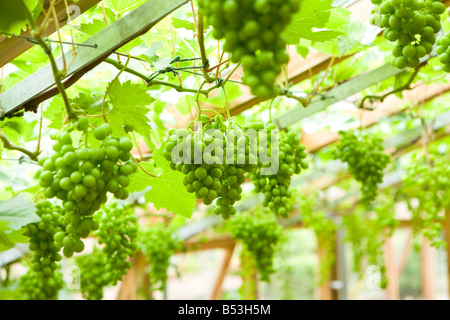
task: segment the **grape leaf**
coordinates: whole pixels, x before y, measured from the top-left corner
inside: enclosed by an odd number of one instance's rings
[[[8,227],[14,230],[18,230],[22,227],[28,224],[40,221],[39,216],[35,212],[36,210],[34,204],[24,197],[24,196],[20,195],[16,197],[6,201],[0,201],[0,219],[3,221],[8,222]]]
[[[150,186],[150,190],[146,191],[145,196],[145,202],[152,203],[158,210],[164,208],[173,213],[182,215],[187,218],[191,218],[196,203],[194,194],[188,193],[183,183],[184,173],[170,169],[170,162],[165,159],[160,150],[156,149],[153,153],[153,159],[154,163],[141,163],[140,165],[148,172],[155,175],[160,175],[157,177],[151,177],[140,169],[130,177],[130,182],[129,190],[130,192],[146,190]]]
[[[37,0],[16,0],[14,1],[0,1],[0,31],[3,32],[19,35],[22,30],[27,30],[28,18],[29,16],[35,20],[37,16],[41,10]]]
[[[283,33],[285,40],[290,44],[294,45],[299,44],[301,38],[321,42],[330,40],[344,34],[344,33],[338,30],[332,29],[334,25],[328,26],[328,24],[332,10],[335,10],[332,6],[332,0],[319,0],[315,1],[301,1],[299,10],[292,18],[291,22]]]
[[[177,29],[184,28],[188,30],[190,30],[194,32],[196,31],[194,23],[189,21],[180,19],[173,17],[172,19],[172,23],[173,27]]]
[[[118,81],[114,82],[108,94],[112,110],[108,113],[107,117],[113,128],[113,135],[120,136],[126,135],[123,127],[126,125],[130,126],[138,133],[147,139],[150,139],[150,133],[151,127],[149,124],[150,120],[147,115],[151,110],[147,107],[155,100],[147,92],[147,87],[142,84],[136,83],[132,83],[130,80],[123,83]]]
[[[14,231],[9,228],[7,223],[4,221],[0,220],[0,252],[8,250],[12,248],[17,243],[27,243],[29,238],[23,235],[23,229],[18,230],[14,230]]]
[[[43,116],[47,119],[51,121],[51,123],[47,126],[50,128],[57,129],[61,129],[63,126],[64,116],[65,112],[64,107],[64,103],[61,96],[55,96],[43,112]]]

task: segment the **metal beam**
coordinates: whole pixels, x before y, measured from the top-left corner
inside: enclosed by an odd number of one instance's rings
[[[72,63],[66,73],[66,79],[87,67],[92,68],[100,63],[103,59],[122,46],[150,29],[170,13],[189,1],[185,0],[149,0],[120,19],[111,24],[84,42],[84,44],[95,45],[97,48],[87,47],[78,47],[76,51],[76,55]],[[0,95],[0,120],[6,115],[12,114],[18,111],[27,103],[49,89],[55,86],[54,78],[51,66],[47,65],[29,77]],[[67,62],[72,60],[72,51],[65,54]],[[62,57],[56,60],[58,67],[62,69]]]

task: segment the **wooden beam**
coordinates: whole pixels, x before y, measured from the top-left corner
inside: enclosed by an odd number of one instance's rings
[[[447,245],[446,244],[447,264],[447,280],[448,284],[447,285],[447,289],[448,299],[450,299],[450,208],[445,210],[445,218],[443,222],[444,237]]]
[[[0,67],[2,67],[26,51],[31,48],[34,44],[22,38],[14,37],[8,37],[0,35]],[[61,29],[65,25],[66,25],[68,18],[64,0],[56,0],[55,9],[58,20],[58,24]],[[77,10],[80,14],[83,13],[101,1],[99,0],[82,0],[78,1],[72,0],[67,0],[67,6],[76,6]],[[55,23],[50,23],[47,29],[43,31],[43,36],[45,37],[50,35],[57,31]],[[27,31],[22,31],[20,35],[29,37],[31,32],[30,27]],[[44,18],[44,13],[41,14],[36,21],[39,26]],[[44,0],[44,9],[46,10],[49,8],[50,0]]]
[[[396,254],[395,249],[392,238],[388,238],[384,245],[384,257],[386,269],[386,275],[388,282],[386,292],[387,296],[387,300],[400,300],[399,285],[399,277],[398,268],[396,260]]]
[[[436,263],[437,253],[435,248],[430,245],[430,242],[427,237],[423,236],[422,239],[423,239],[421,251],[421,267],[422,289],[422,300],[432,300],[435,298],[436,282]]]
[[[235,246],[234,242],[229,248],[225,249],[223,260],[222,264],[213,289],[211,296],[211,300],[221,300],[222,291],[223,283],[226,277],[234,251],[235,247]]]
[[[130,41],[151,29],[156,24],[170,13],[189,1],[187,0],[153,0],[144,3],[123,17],[108,26],[84,42],[84,44],[95,45],[95,48],[89,47],[78,47],[76,50],[76,55],[66,73],[66,79],[86,68],[92,68],[100,63],[114,51]],[[9,114],[12,114],[23,108],[23,106],[43,93],[55,86],[55,83],[51,65],[47,65],[18,84],[4,92],[0,96],[0,120]],[[62,57],[60,57],[56,60],[59,69],[63,67]],[[68,61],[72,58],[73,52],[71,51],[65,54]]]
[[[400,99],[394,95],[387,97],[384,102],[379,104],[373,111],[363,110],[356,110],[355,118],[361,119],[362,128],[366,128],[376,124],[378,120],[397,114],[409,105],[420,104],[431,100],[450,91],[450,83],[441,84],[421,85],[410,91],[404,91],[404,98]],[[301,142],[306,148],[309,153],[315,152],[338,141],[339,135],[337,132],[326,129],[311,134],[304,132],[302,133]]]

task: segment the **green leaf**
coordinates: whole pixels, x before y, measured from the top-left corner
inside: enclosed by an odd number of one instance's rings
[[[8,250],[12,248],[17,243],[27,243],[29,238],[23,235],[23,229],[13,231],[9,228],[7,223],[1,220],[0,221],[0,252]]]
[[[20,195],[16,197],[6,201],[0,201],[0,220],[8,223],[8,227],[15,231],[30,223],[32,223],[40,221],[39,216],[35,213],[36,211],[34,204],[24,197],[24,196]]]
[[[47,119],[51,121],[51,122],[48,126],[49,128],[58,129],[58,130],[62,128],[63,127],[63,123],[65,111],[64,103],[62,97],[58,96],[55,96],[43,112],[43,116]]]
[[[329,29],[327,25],[330,19],[330,16],[333,9],[332,4],[333,0],[319,0],[315,1],[301,1],[299,10],[293,17],[292,21],[286,29],[283,34],[287,42],[292,45],[299,44],[300,39],[306,39],[321,42],[333,39],[343,34],[343,32],[337,30]]]
[[[142,191],[149,187],[152,188],[145,193],[145,201],[152,203],[158,210],[164,208],[173,213],[182,215],[187,218],[191,218],[196,203],[194,194],[188,193],[183,183],[184,173],[170,169],[170,162],[165,159],[161,151],[156,149],[153,153],[153,159],[154,163],[141,163],[140,165],[148,172],[155,175],[158,174],[158,177],[152,177],[145,173],[140,169],[130,177],[131,182],[129,188],[130,191]]]
[[[148,107],[154,100],[148,93],[145,85],[138,83],[133,83],[129,81],[122,83],[116,81],[111,88],[108,95],[112,110],[107,116],[107,117],[113,128],[113,134],[117,136],[122,136],[126,134],[123,128],[126,125],[132,126],[133,130],[140,134],[146,139],[150,139],[150,133],[151,127],[149,124],[150,120],[147,115],[150,110]]]
[[[194,23],[187,20],[184,20],[173,17],[172,20],[172,24],[174,28],[178,29],[182,28],[196,32]]]
[[[14,1],[0,1],[0,31],[3,32],[19,35],[22,30],[27,30],[27,25],[30,17],[34,19],[40,11],[40,7],[37,0],[16,0]]]

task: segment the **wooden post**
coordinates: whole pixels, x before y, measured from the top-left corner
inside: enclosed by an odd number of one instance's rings
[[[436,267],[436,249],[430,246],[430,241],[424,235],[422,244],[421,255],[422,293],[422,298],[425,300],[433,300],[435,295]]]
[[[443,221],[444,235],[445,241],[447,245],[446,247],[447,259],[447,265],[448,285],[447,291],[449,300],[450,298],[450,208],[449,208],[445,210],[445,220]]]
[[[227,249],[225,249],[225,252],[222,264],[214,286],[213,291],[211,296],[211,300],[219,300],[221,299],[222,289],[223,283],[229,268],[230,262],[235,249],[235,245],[234,243]]]
[[[137,251],[133,259],[133,265],[123,279],[119,291],[117,295],[117,300],[147,300],[152,299],[151,285],[150,280],[148,269],[148,264],[146,259],[142,252]]]
[[[333,280],[337,279],[336,261],[337,257],[335,256],[333,263],[329,266],[329,270],[327,272],[328,276],[327,279],[320,279],[321,283],[319,290],[319,300],[337,300],[338,298],[337,291],[332,289],[332,284],[331,286]],[[324,242],[318,241],[317,252],[318,256],[319,268],[320,271],[320,264],[324,262],[328,255],[330,251],[336,253],[336,243],[335,241],[331,243],[326,242],[324,246]],[[332,246],[331,248],[328,246]]]
[[[388,281],[387,290],[386,288],[387,296],[387,300],[400,300],[399,287],[399,274],[396,259],[395,249],[393,245],[393,238],[388,238],[385,243],[384,247],[384,251],[386,271],[386,276]]]

